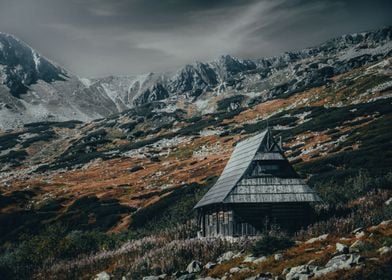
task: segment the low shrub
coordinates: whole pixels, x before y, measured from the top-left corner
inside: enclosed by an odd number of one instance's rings
[[[269,255],[277,251],[283,250],[290,247],[294,245],[294,242],[288,238],[284,236],[279,236],[265,235],[259,239],[255,242],[251,249],[252,254],[255,256]]]

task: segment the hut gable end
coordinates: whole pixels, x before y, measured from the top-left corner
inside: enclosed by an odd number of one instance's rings
[[[314,191],[308,187],[304,181],[300,179],[297,174],[284,156],[281,147],[273,138],[270,129],[267,129],[262,132],[240,142],[238,142],[230,158],[221,175],[215,184],[198,203],[194,208],[198,208],[214,204],[225,203],[252,203],[275,202],[305,202],[320,201],[320,199]]]

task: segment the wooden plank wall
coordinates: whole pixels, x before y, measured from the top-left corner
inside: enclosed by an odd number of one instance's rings
[[[312,215],[312,209],[308,204],[302,203],[273,203],[269,204],[246,205],[233,205],[231,209],[210,209],[201,213],[200,225],[204,236],[250,236],[257,235],[264,231],[269,229],[273,225],[277,225],[288,231],[295,231],[306,225],[311,221]]]

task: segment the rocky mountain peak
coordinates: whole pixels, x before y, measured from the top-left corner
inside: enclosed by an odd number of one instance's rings
[[[0,64],[3,73],[1,79],[1,83],[8,87],[13,96],[18,97],[22,94],[26,93],[30,85],[36,83],[39,79],[49,83],[56,80],[64,80],[67,75],[66,71],[60,67],[54,64],[31,48],[31,47],[11,35],[3,33],[0,33]]]

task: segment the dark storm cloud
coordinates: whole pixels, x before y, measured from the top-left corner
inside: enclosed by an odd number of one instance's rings
[[[0,31],[11,33],[21,38],[43,54],[74,72],[84,76],[99,76],[111,74],[135,74],[150,71],[165,71],[196,60],[209,60],[226,53],[238,56],[251,58],[278,54],[280,52],[313,45],[340,34],[366,30],[392,24],[391,18],[392,4],[390,0],[357,1],[347,0],[201,0],[0,0]]]

